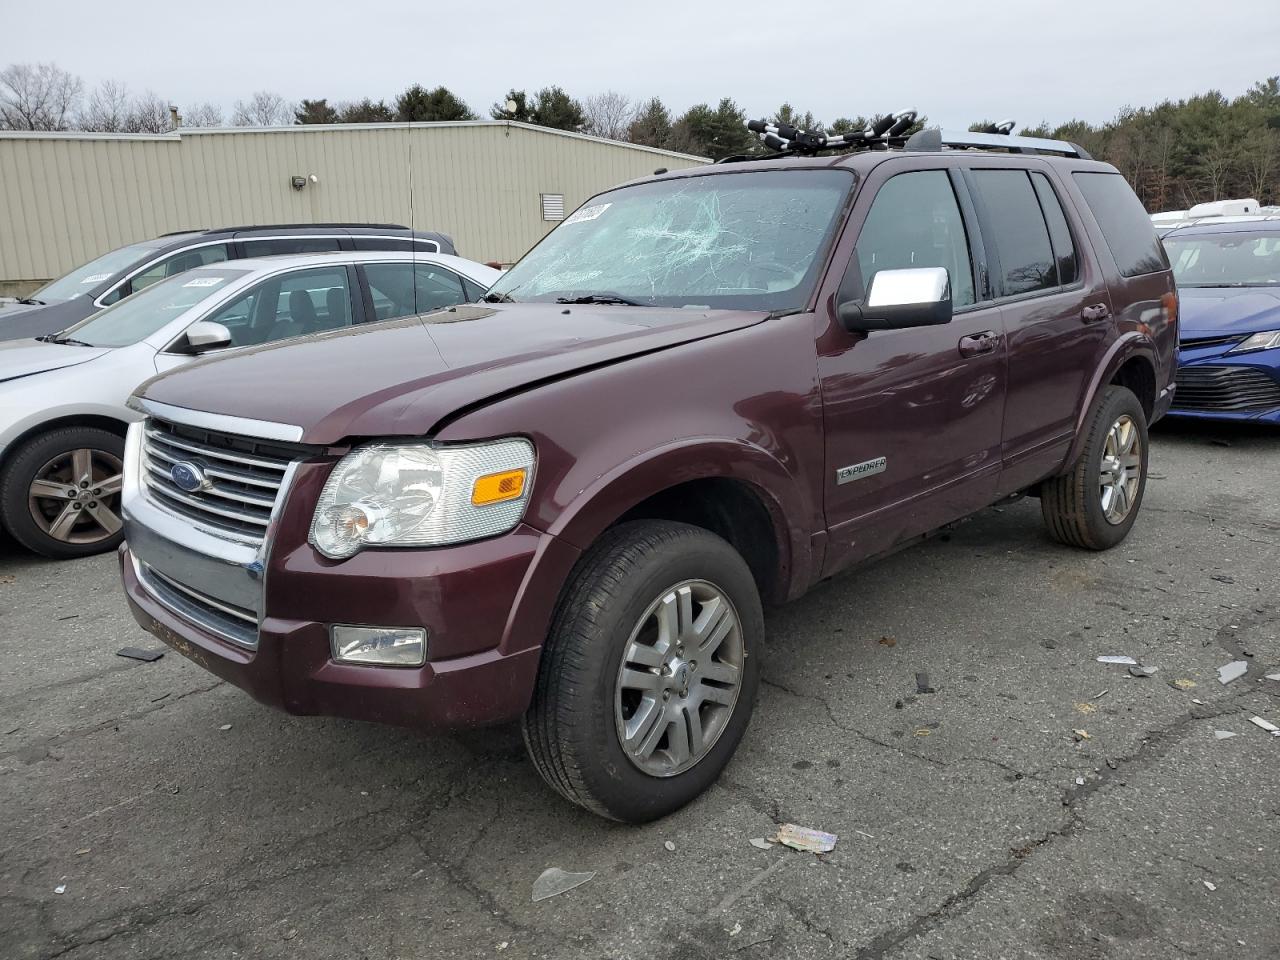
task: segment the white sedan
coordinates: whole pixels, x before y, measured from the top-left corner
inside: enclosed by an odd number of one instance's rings
[[[236,260],[198,268],[162,281],[57,334],[39,340],[0,342],[0,521],[11,536],[29,549],[53,558],[77,557],[115,548],[122,538],[118,507],[124,436],[128,423],[141,418],[125,404],[136,387],[149,378],[208,354],[429,312],[480,298],[500,273],[481,264],[448,255],[381,252],[340,252]]]

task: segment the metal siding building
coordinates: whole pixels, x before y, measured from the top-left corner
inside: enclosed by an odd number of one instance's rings
[[[343,221],[394,222],[452,235],[462,256],[484,261],[514,262],[546,233],[559,196],[567,213],[596,192],[665,167],[675,169],[707,162],[696,157],[513,122],[477,121],[456,123],[313,125],[276,128],[188,129],[166,135],[0,132],[0,293],[23,293],[115,247],[180,229],[242,224]],[[309,180],[296,190],[290,180],[297,175]]]

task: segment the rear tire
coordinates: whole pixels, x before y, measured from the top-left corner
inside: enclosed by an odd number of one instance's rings
[[[560,600],[542,656],[533,702],[523,720],[524,741],[536,769],[549,785],[567,799],[603,817],[637,824],[660,818],[687,804],[711,785],[732,756],[747,727],[757,691],[764,626],[760,598],[747,563],[725,540],[703,529],[669,521],[635,521],[610,529],[581,559]]]
[[[1109,549],[1125,539],[1137,518],[1145,489],[1148,461],[1148,434],[1145,412],[1139,399],[1125,387],[1113,385],[1106,387],[1085,424],[1086,440],[1081,456],[1066,474],[1043,481],[1040,487],[1042,513],[1050,535],[1059,542],[1091,550]]]
[[[117,434],[95,427],[63,427],[29,439],[16,450],[0,478],[0,517],[12,538],[34,552],[55,560],[87,556],[115,549],[123,541],[119,505],[124,440]]]

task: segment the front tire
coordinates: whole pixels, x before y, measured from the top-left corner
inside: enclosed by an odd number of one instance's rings
[[[119,505],[121,489],[124,440],[117,434],[95,427],[63,427],[29,439],[13,455],[0,478],[0,517],[11,536],[28,549],[53,559],[82,557],[115,549],[123,539]]]
[[[701,528],[665,521],[635,521],[609,530],[582,558],[562,596],[543,653],[533,701],[523,721],[524,740],[537,771],[560,795],[602,816],[628,823],[648,822],[674,812],[708,789],[731,758],[747,727],[758,687],[764,623],[758,590],[746,562],[725,540]]]
[[[1125,387],[1112,385],[1105,389],[1086,423],[1086,441],[1082,454],[1067,474],[1044,481],[1041,486],[1042,515],[1051,536],[1062,543],[1093,550],[1109,549],[1125,539],[1137,518],[1145,489],[1148,461],[1148,435],[1145,411],[1137,397]]]

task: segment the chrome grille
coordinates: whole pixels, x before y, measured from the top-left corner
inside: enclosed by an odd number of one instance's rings
[[[288,466],[310,453],[303,447],[223,433],[152,418],[145,423],[142,450],[142,472],[147,495],[159,505],[197,523],[245,543],[261,544]],[[203,487],[194,491],[181,490],[173,480],[172,469],[178,462],[196,465],[207,480]]]
[[[216,599],[199,591],[181,584],[140,561],[135,561],[135,571],[140,581],[164,605],[186,619],[216,635],[248,648],[256,648],[258,641],[258,619],[254,612]]]
[[[1173,406],[1175,410],[1227,412],[1246,412],[1280,407],[1280,384],[1263,370],[1252,367],[1193,365],[1181,367],[1176,374],[1176,388]]]

